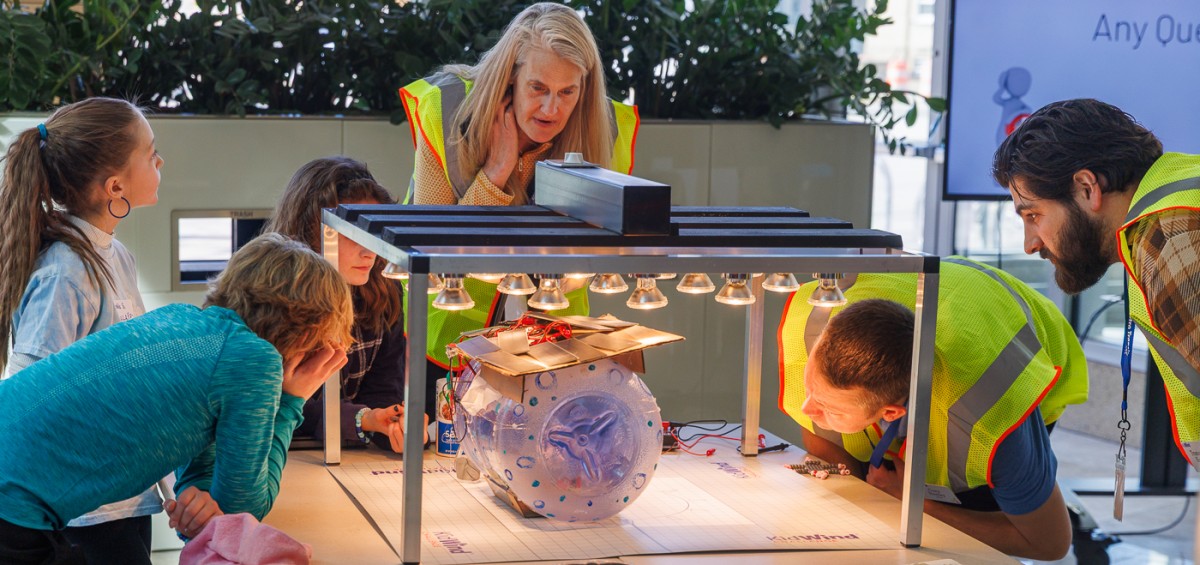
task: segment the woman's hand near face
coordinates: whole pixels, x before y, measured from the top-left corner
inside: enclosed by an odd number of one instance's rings
[[[516,121],[512,105],[511,95],[506,95],[501,102],[502,111],[494,118],[488,155],[484,164],[483,171],[490,181],[498,187],[503,188],[517,165],[519,154],[519,145]]]
[[[347,361],[346,350],[327,345],[304,354],[298,354],[284,361],[283,381],[282,388],[283,392],[306,400],[321,387],[327,379],[343,367]]]

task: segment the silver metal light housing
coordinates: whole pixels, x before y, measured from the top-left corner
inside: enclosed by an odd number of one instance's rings
[[[445,274],[443,277],[444,285],[435,298],[432,303],[433,307],[444,310],[455,311],[472,309],[476,304],[463,286],[463,274]]]
[[[814,306],[821,307],[835,307],[845,305],[847,301],[837,282],[845,275],[839,273],[816,273],[812,276],[818,280],[818,285],[811,296],[808,299],[808,303]]]
[[[746,305],[753,304],[756,300],[748,284],[752,274],[740,273],[742,274],[724,274],[726,283],[716,295],[715,300],[720,303],[732,305]]]
[[[530,308],[541,310],[559,310],[569,306],[569,302],[561,290],[561,282],[564,278],[562,274],[542,274],[538,276],[540,280],[538,289],[530,298],[527,303]]]
[[[661,308],[667,306],[668,300],[657,287],[656,280],[652,274],[637,274],[637,287],[626,302],[627,306],[633,309],[647,310]]]

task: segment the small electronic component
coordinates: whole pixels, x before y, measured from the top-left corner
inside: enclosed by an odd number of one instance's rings
[[[822,480],[827,479],[831,474],[844,475],[850,475],[850,469],[844,464],[840,463],[836,465],[819,460],[810,458],[799,464],[790,464],[785,466],[803,475],[809,475]]]

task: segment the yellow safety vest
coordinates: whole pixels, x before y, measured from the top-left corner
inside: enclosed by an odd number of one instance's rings
[[[433,307],[434,294],[428,295],[427,359],[444,369],[451,370],[450,360],[446,352],[446,345],[456,342],[463,333],[482,329],[495,320],[494,314],[502,295],[497,290],[497,284],[466,277],[463,281],[465,289],[475,302],[475,307],[467,310],[449,311]],[[586,315],[590,312],[589,297],[586,286],[564,294],[570,303],[567,308],[548,313],[561,316],[578,315]],[[509,299],[528,299],[528,296],[514,296]],[[457,365],[452,368],[458,372],[462,367]],[[407,306],[403,312],[407,323]],[[407,294],[407,280],[403,282]]]
[[[960,492],[991,484],[991,464],[998,444],[1040,405],[1045,423],[1055,422],[1067,405],[1087,401],[1087,360],[1069,324],[1053,303],[1005,272],[959,257],[948,257],[941,262],[930,418],[927,483]],[[866,462],[884,432],[876,425],[862,433],[845,435],[818,428],[800,411],[805,398],[803,373],[808,354],[829,318],[844,309],[809,306],[806,299],[817,284],[812,281],[790,297],[779,330],[781,409],[811,432],[844,448],[857,459]],[[845,291],[848,302],[874,298],[888,299],[915,309],[916,275],[911,273],[860,274]],[[904,457],[904,440],[896,439],[886,457]]]
[[[1162,334],[1148,309],[1146,297],[1131,257],[1132,245],[1126,235],[1130,228],[1147,217],[1170,210],[1183,209],[1200,211],[1200,156],[1166,152],[1147,172],[1133,196],[1124,224],[1117,230],[1118,248],[1122,262],[1129,275],[1127,289],[1130,316],[1142,330],[1150,346],[1150,353],[1163,376],[1168,408],[1172,416],[1174,438],[1177,446],[1194,468],[1200,471],[1200,369],[1192,365]]]
[[[463,197],[475,178],[464,178],[458,165],[459,157],[456,145],[446,143],[444,124],[453,123],[453,118],[471,90],[472,82],[452,73],[441,72],[414,82],[400,89],[400,94],[416,147],[418,135],[433,150],[457,197]],[[610,170],[626,174],[632,174],[637,133],[640,123],[636,107],[610,100],[613,110],[610,116],[610,125],[616,133]],[[411,180],[409,190],[404,203],[410,202],[414,189]]]
[[[457,163],[459,158],[456,145],[445,143],[444,124],[453,122],[453,117],[471,89],[472,83],[452,73],[440,72],[402,87],[399,91],[412,132],[415,148],[418,135],[432,148],[457,196],[461,198],[472,183],[473,178],[463,178]],[[427,358],[447,370],[450,363],[445,351],[446,344],[455,342],[462,333],[483,328],[491,319],[499,298],[495,284],[472,279],[464,279],[464,287],[476,303],[475,309],[453,312],[432,308],[433,295],[430,299]],[[610,169],[625,174],[632,173],[637,131],[640,123],[636,107],[612,101],[613,112],[610,116],[610,123],[617,133]],[[550,313],[558,315],[586,314],[590,311],[586,287],[565,294],[570,303],[568,308]],[[409,203],[413,193],[412,182],[404,202]]]

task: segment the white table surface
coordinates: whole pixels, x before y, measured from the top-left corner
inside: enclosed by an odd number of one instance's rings
[[[320,450],[291,451],[283,473],[279,494],[272,511],[264,521],[313,547],[313,564],[400,564],[400,559],[354,501],[326,469]],[[841,565],[904,565],[952,558],[963,565],[1013,563],[1017,561],[927,515],[923,519],[922,547],[906,549],[900,545],[898,532],[896,550],[858,550],[701,553],[627,556],[609,559],[582,559],[579,563],[626,563],[638,565],[725,564],[735,557],[740,565],[815,563],[837,563]],[[899,501],[852,477],[837,477],[838,480],[812,481],[847,499],[897,530],[901,512]],[[344,450],[341,456],[344,464],[389,460],[400,461],[399,457],[372,448],[368,450]],[[782,464],[801,462],[805,452],[793,446],[784,453],[762,454]],[[424,457],[437,457],[430,450]]]

